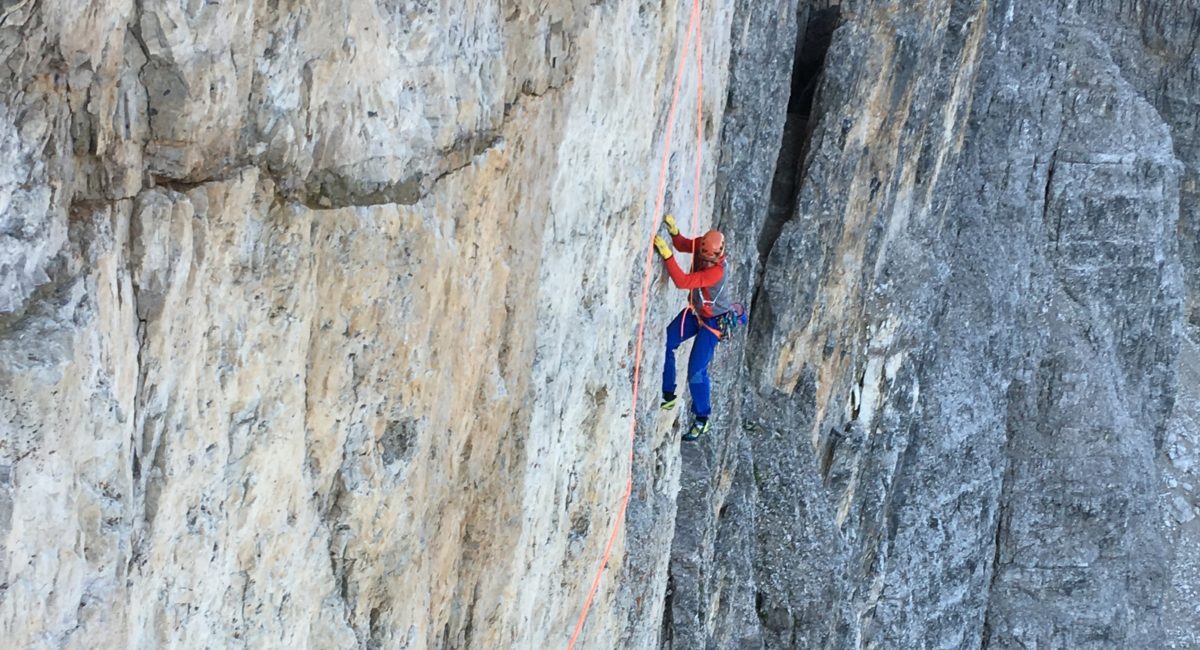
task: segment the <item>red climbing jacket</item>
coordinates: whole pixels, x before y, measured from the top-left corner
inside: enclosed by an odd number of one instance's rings
[[[689,304],[704,319],[712,318],[731,309],[720,298],[725,282],[726,259],[723,255],[711,266],[686,273],[682,270],[673,256],[664,260],[668,273],[677,287],[681,289],[689,290]],[[693,267],[695,267],[700,243],[699,238],[694,239],[677,234],[672,236],[672,243],[675,249],[681,252],[690,253],[696,250],[697,254],[693,256]]]

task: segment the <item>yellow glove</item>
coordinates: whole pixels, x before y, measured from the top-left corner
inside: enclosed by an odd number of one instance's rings
[[[674,237],[674,236],[679,235],[680,231],[673,216],[668,213],[664,218],[664,223],[669,234]]]
[[[673,254],[671,248],[661,236],[655,234],[653,242],[658,253],[664,260],[670,258]]]

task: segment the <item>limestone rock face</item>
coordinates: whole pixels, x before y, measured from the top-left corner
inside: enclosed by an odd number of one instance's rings
[[[591,600],[576,648],[1193,648],[1200,641],[1200,201],[1198,6],[1187,0],[844,0],[710,0],[702,5],[699,55],[686,49],[691,2],[568,0],[264,0],[256,2],[2,0],[0,13],[0,485],[0,639],[17,648],[296,647],[319,648],[523,648],[566,646]],[[663,329],[684,305],[648,248],[662,156],[667,204],[688,232],[716,225],[728,234],[731,299],[751,305],[751,324],[722,343],[713,362],[715,434],[680,446],[687,410],[657,411]],[[697,151],[704,156],[698,191],[691,178]],[[678,114],[668,119],[679,65]]]
[[[11,647],[527,647],[566,644],[580,615],[617,516],[628,476],[640,287],[649,269],[648,347],[681,303],[648,255],[653,194],[675,69],[687,32],[689,8],[624,2],[270,2],[4,2],[1,11],[0,148],[10,162],[0,174],[0,633]],[[656,400],[660,355],[646,353],[641,367],[637,457],[660,457],[657,475],[642,474],[583,632],[581,647],[657,644],[679,468],[670,425],[643,413]],[[669,186],[679,205],[690,205],[691,185],[682,183],[698,145],[716,150],[726,90],[732,7],[711,2],[703,14],[704,96],[679,105]],[[695,98],[700,85],[692,66],[680,93]],[[716,168],[707,166],[700,191],[709,202]]]

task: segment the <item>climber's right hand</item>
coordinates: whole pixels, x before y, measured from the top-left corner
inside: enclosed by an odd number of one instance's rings
[[[665,260],[671,257],[673,253],[670,247],[664,239],[660,235],[655,235],[653,241],[654,246],[661,257]]]

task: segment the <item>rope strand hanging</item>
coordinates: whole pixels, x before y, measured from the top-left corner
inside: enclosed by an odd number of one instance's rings
[[[692,0],[687,32],[683,48],[677,65],[660,166],[651,230],[651,240],[661,224],[669,158],[684,69],[694,41],[696,46],[697,84],[697,144],[695,164],[696,174],[693,207],[693,232],[696,232],[700,203],[703,123],[702,118],[702,39],[700,22],[701,0]],[[645,258],[632,390],[631,421],[629,435],[628,471],[625,489],[599,565],[567,647],[573,650],[581,633],[622,525],[632,490],[632,478],[637,420],[638,393],[643,352],[644,333],[652,271],[653,246],[648,246]]]

